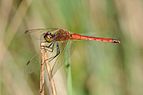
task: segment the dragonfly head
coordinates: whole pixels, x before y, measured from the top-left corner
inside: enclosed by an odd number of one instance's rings
[[[47,32],[44,34],[44,38],[48,43],[52,42],[55,36],[56,35],[49,33],[51,32]]]

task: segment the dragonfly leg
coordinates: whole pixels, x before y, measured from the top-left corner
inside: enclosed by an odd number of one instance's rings
[[[53,43],[49,43],[51,44],[47,46],[44,46],[46,49],[47,50],[50,52],[53,52],[54,48],[55,42],[51,42]]]
[[[60,50],[59,45],[57,42],[56,45],[57,52],[55,56],[51,57],[48,59],[50,63],[50,61],[51,61],[60,54]]]

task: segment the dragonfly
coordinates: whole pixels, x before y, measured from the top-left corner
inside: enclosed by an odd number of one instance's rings
[[[37,29],[31,29],[24,32],[26,33],[31,32],[44,30],[44,33],[42,35],[45,41],[45,42],[50,43],[48,46],[45,47],[48,48],[51,50],[52,53],[54,49],[55,44],[56,45],[57,51],[56,55],[49,59],[51,59],[51,60],[58,56],[60,53],[59,42],[61,42],[71,40],[87,40],[98,41],[111,43],[115,43],[117,44],[121,42],[117,39],[109,38],[98,37],[88,36],[87,36],[75,33],[71,33],[68,31],[64,29],[58,28],[50,28],[44,29],[45,28],[41,28]],[[45,30],[49,30],[50,31],[45,31]]]
[[[56,47],[56,51],[55,55],[51,56],[53,57],[48,58],[49,63],[50,62],[58,56],[59,56],[62,51],[61,51],[60,47],[60,43],[61,43],[65,44],[63,46],[63,48],[65,48],[67,41],[72,40],[90,40],[95,41],[106,42],[115,44],[119,44],[120,42],[120,40],[111,38],[98,37],[88,36],[83,35],[75,33],[70,33],[68,30],[60,28],[40,28],[36,29],[30,29],[25,31],[25,33],[37,32],[41,32],[42,34],[41,33],[41,38],[43,38],[45,43],[49,43],[44,47],[50,52],[54,52],[54,51]],[[29,60],[27,64],[31,63],[30,62]]]

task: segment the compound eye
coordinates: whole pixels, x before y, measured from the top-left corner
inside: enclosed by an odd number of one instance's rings
[[[49,34],[48,36],[47,34],[47,38],[50,39],[53,37]]]
[[[45,38],[46,41],[50,43],[52,41],[53,37],[51,33],[47,33],[44,38]]]

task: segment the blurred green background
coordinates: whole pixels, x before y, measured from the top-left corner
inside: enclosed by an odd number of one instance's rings
[[[27,37],[24,33],[26,29],[54,27],[63,28],[67,29],[73,33],[79,33],[85,35],[101,37],[111,37],[120,39],[121,44],[104,43],[100,42],[88,41],[72,41],[70,49],[70,61],[71,67],[72,85],[72,95],[143,95],[143,40],[143,18],[143,4],[142,0],[0,0],[0,95],[39,95],[39,77],[40,63],[37,63],[34,68],[35,72],[30,73],[26,73],[25,69],[27,60],[32,56],[39,53],[38,46],[39,48],[39,44],[37,40],[33,40],[31,36]],[[62,80],[54,80],[61,83],[57,87],[59,91],[58,95],[66,95],[71,94],[67,92],[66,79]]]

